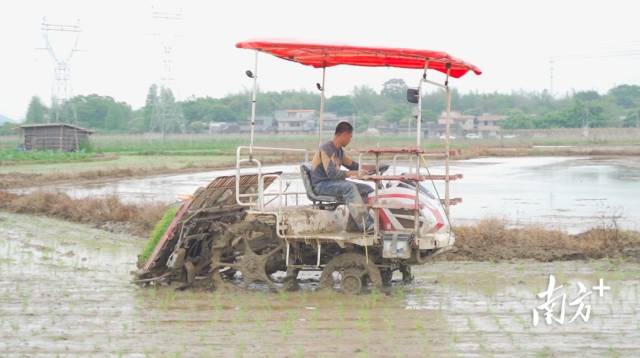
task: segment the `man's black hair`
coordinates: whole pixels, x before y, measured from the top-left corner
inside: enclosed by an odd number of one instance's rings
[[[335,131],[335,135],[338,135],[345,132],[352,133],[353,131],[353,127],[350,123],[343,121],[337,124]]]

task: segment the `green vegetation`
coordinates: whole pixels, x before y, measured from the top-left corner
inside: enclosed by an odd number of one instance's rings
[[[93,169],[132,167],[134,162],[146,168],[150,166],[172,168],[210,167],[233,162],[236,146],[248,144],[248,133],[212,135],[204,132],[209,122],[229,122],[246,125],[250,114],[250,92],[231,94],[221,98],[190,98],[181,102],[175,100],[170,90],[152,85],[148,91],[146,103],[142,108],[134,110],[127,104],[109,97],[96,95],[76,96],[63,105],[59,113],[64,121],[97,130],[88,142],[81,144],[81,153],[25,152],[14,150],[22,142],[15,123],[6,123],[0,127],[0,165],[22,166],[19,168],[0,168],[0,172],[15,171],[31,171],[30,164],[64,163],[67,167],[86,162]],[[485,94],[473,93],[461,94],[454,91],[452,95],[453,107],[464,114],[490,113],[507,115],[507,119],[501,122],[504,129],[544,129],[566,127],[640,127],[640,85],[620,85],[603,94],[591,91],[579,92],[560,98],[553,98],[546,93],[520,92],[508,94],[493,93]],[[393,128],[400,129],[393,135],[355,135],[351,148],[378,146],[405,146],[413,144],[414,138],[404,129],[411,126],[411,106],[405,101],[407,85],[402,79],[391,79],[384,83],[380,91],[366,86],[356,86],[351,94],[329,97],[326,103],[327,111],[346,116],[355,115],[358,133],[368,128]],[[503,138],[489,138],[472,142],[459,138],[450,145],[455,149],[473,150],[483,146],[510,147],[525,147],[531,145],[625,145],[637,142],[629,133],[605,133],[587,136],[552,130],[548,136],[534,136],[525,131]],[[286,108],[319,108],[319,97],[317,92],[302,91],[262,92],[258,94],[257,116],[271,116],[275,110]],[[280,135],[258,132],[255,144],[265,146],[313,149],[316,142],[314,134]],[[427,121],[434,121],[444,109],[443,93],[438,90],[423,95],[423,118]],[[26,122],[37,123],[50,121],[53,113],[35,96],[29,105]],[[435,150],[443,148],[443,141],[426,137],[423,144],[424,149]],[[46,170],[63,170],[50,165]]]
[[[205,133],[209,122],[227,122],[241,124],[249,124],[251,92],[247,91],[231,94],[221,98],[201,97],[191,97],[183,101],[176,101],[170,89],[159,87],[154,84],[149,88],[144,107],[133,110],[129,104],[117,101],[111,97],[94,94],[74,97],[64,104],[58,113],[59,121],[73,123],[105,133]],[[472,92],[464,94],[454,90],[452,94],[452,108],[464,114],[477,115],[484,113],[507,115],[508,119],[501,124],[506,128],[578,128],[587,125],[591,127],[640,127],[640,85],[620,85],[603,94],[593,91],[576,92],[562,97],[552,97],[546,92],[483,93]],[[359,130],[364,130],[369,127],[405,127],[411,118],[411,105],[406,102],[405,93],[408,86],[402,79],[390,79],[384,83],[379,91],[368,86],[355,86],[351,94],[329,97],[326,102],[326,110],[342,116],[356,116]],[[319,109],[319,93],[302,90],[259,92],[257,98],[257,116],[272,116],[277,109]],[[423,117],[425,121],[435,121],[445,108],[443,92],[436,90],[423,95]],[[53,111],[45,106],[38,97],[33,97],[27,111],[26,123],[40,123],[55,121]],[[0,135],[15,134],[15,125],[5,124],[0,130]]]
[[[78,152],[45,151],[20,151],[12,149],[0,149],[0,165],[28,162],[35,163],[53,163],[64,162],[85,161],[93,158],[94,154],[82,150]]]
[[[47,118],[46,118],[48,110],[46,106],[42,103],[41,99],[37,96],[33,96],[29,104],[25,121],[27,123],[45,123]]]
[[[555,100],[547,96],[547,98],[541,97],[536,106],[513,104],[510,109],[500,112],[509,116],[501,125],[505,128],[577,128],[586,126],[591,127],[640,127],[640,86],[634,85],[621,85],[610,89],[604,96],[594,91],[577,92],[565,98]]]
[[[131,124],[132,112],[131,106],[123,102],[116,102],[112,97],[106,96],[100,96],[96,94],[75,96],[63,104],[56,116],[55,111],[46,107],[37,96],[33,97],[28,108],[25,123],[30,124],[36,124],[52,122],[61,122],[74,123],[88,128],[119,132],[128,131]]]
[[[147,242],[139,258],[140,262],[144,262],[148,259],[158,243],[167,230],[169,226],[175,217],[177,213],[178,209],[177,207],[171,207],[166,210],[160,221],[156,224],[150,236],[150,238]]]
[[[235,153],[235,148],[239,145],[247,144],[247,136],[237,135],[227,135],[223,137],[218,136],[200,135],[173,135],[163,138],[159,135],[101,135],[91,137],[91,143],[95,151],[107,153],[120,153],[148,155],[152,154],[169,153],[173,155],[178,154],[193,154],[195,151],[205,155],[226,154],[230,154]]]
[[[5,122],[0,125],[0,137],[5,136],[11,136],[15,135],[19,133],[19,125],[12,122]]]

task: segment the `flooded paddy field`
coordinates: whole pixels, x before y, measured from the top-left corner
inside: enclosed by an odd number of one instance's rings
[[[414,268],[415,282],[407,287],[396,282],[388,293],[373,293],[355,297],[316,291],[312,273],[299,292],[270,293],[258,289],[250,292],[181,292],[168,288],[140,288],[130,283],[130,271],[135,269],[136,256],[143,243],[138,239],[52,219],[0,212],[0,356],[112,356],[135,357],[248,356],[294,357],[375,356],[393,357],[456,356],[466,357],[495,356],[586,356],[637,357],[640,353],[640,263],[616,260],[537,262],[517,260],[499,263],[454,261],[433,263]],[[548,326],[542,310],[539,324],[533,325],[533,310],[546,302],[536,294],[546,290],[550,274],[563,286],[555,295],[566,293],[566,316],[562,324],[554,321]],[[569,323],[579,307],[569,304],[576,297],[580,282],[592,293],[581,301],[590,308],[590,315],[586,323],[581,317]],[[600,280],[609,288],[601,297],[593,288]]]
[[[465,178],[451,183],[451,196],[463,198],[462,205],[455,206],[451,211],[453,225],[470,223],[485,218],[499,218],[514,226],[543,223],[546,228],[566,230],[574,234],[591,228],[615,225],[628,230],[640,230],[640,201],[632,199],[640,196],[640,157],[492,157],[453,161],[450,173],[461,173]],[[94,183],[53,185],[44,188],[20,190],[24,192],[34,190],[59,190],[74,197],[117,196],[125,202],[145,202],[158,201],[168,203],[175,202],[177,195],[192,194],[199,186],[204,186],[219,175],[235,175],[235,170],[217,170],[204,172],[107,181]],[[283,186],[288,192],[303,192],[298,165],[265,166],[264,171],[283,171],[285,175]],[[431,170],[433,174],[444,173],[442,162],[432,162]],[[435,182],[440,197],[444,197],[443,183]],[[399,173],[408,171],[408,167],[398,166],[394,172]],[[292,195],[286,198],[290,204],[297,199]],[[276,191],[279,183],[275,182],[269,190]],[[306,202],[306,198],[302,195],[298,197],[299,202]],[[431,183],[426,183],[432,189]]]

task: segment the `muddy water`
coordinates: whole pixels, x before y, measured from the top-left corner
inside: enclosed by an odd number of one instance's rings
[[[466,177],[452,186],[452,195],[462,197],[465,203],[455,207],[452,212],[458,223],[484,217],[496,217],[505,219],[514,225],[529,224],[533,223],[575,232],[594,227],[617,225],[634,230],[640,229],[640,201],[634,199],[640,196],[640,158],[612,158],[606,159],[558,157],[527,157],[523,158],[483,158],[457,162],[452,168],[452,172],[462,172]]]
[[[179,292],[169,289],[141,289],[129,283],[129,271],[134,268],[135,254],[142,244],[130,238],[55,220],[0,212],[0,356],[118,356],[133,357],[248,356],[294,357],[313,356],[409,356],[413,357],[436,356],[534,356],[567,355],[636,357],[640,355],[640,264],[605,261],[549,263],[545,264],[520,261],[505,263],[442,262],[415,268],[416,282],[409,286],[395,285],[388,296],[377,293],[355,297],[313,291],[314,284],[306,284],[301,292],[274,294],[259,291],[229,293]],[[532,322],[532,309],[544,302],[535,295],[546,289],[548,274],[554,274],[571,299],[578,281],[591,289],[601,279],[612,289],[599,298],[595,293],[583,301],[591,307],[589,320],[568,323],[576,308],[568,306],[564,324],[546,325],[543,319],[535,328]]]
[[[503,219],[516,226],[535,223],[572,232],[579,232],[590,228],[615,225],[632,230],[640,230],[640,201],[634,199],[640,196],[640,159],[629,157],[612,158],[536,157],[490,158],[454,161],[450,172],[464,174],[464,180],[451,183],[451,197],[463,197],[464,203],[451,209],[453,224],[461,224],[488,217]],[[76,197],[109,195],[114,194],[126,201],[135,202],[153,201],[174,202],[178,194],[189,194],[218,176],[235,174],[234,169],[190,174],[160,176],[80,185],[64,185],[46,188],[52,190],[60,190]],[[304,191],[298,176],[298,165],[267,167],[265,171],[281,170],[287,174],[282,187],[288,192],[300,192]],[[444,168],[438,163],[434,163],[431,173],[442,173]],[[435,183],[442,198],[445,192],[442,183]],[[296,195],[286,196],[287,204],[295,203]],[[397,173],[406,172],[408,168],[400,166],[395,169]],[[269,190],[276,191],[279,183],[275,182]],[[302,194],[298,199],[301,203],[307,200]],[[277,199],[270,205],[278,205]],[[425,183],[431,188],[431,183]]]

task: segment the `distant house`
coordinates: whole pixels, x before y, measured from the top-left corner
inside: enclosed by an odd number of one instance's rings
[[[446,124],[438,122],[425,122],[422,126],[424,136],[428,138],[438,138],[445,135],[446,131]],[[450,135],[454,137],[460,138],[464,136],[464,131],[460,122],[454,122],[452,121],[450,125]]]
[[[393,133],[397,133],[398,131],[397,127],[394,123],[390,123],[384,120],[382,115],[373,115],[368,123],[368,129],[374,129],[382,133],[388,134]],[[356,126],[358,125],[356,122]]]
[[[279,133],[288,133],[317,132],[319,123],[319,112],[312,109],[288,109],[275,111],[274,116],[277,123],[277,129]],[[331,112],[325,112],[323,115],[323,132],[329,132],[333,133],[337,124],[343,121],[348,122],[354,125],[355,120],[355,116],[339,116]]]
[[[315,126],[315,121],[317,117],[316,110],[310,109],[288,109],[284,110],[279,110],[275,111],[274,116],[277,123],[277,128],[279,133],[300,133],[312,130]]]
[[[329,132],[333,133],[338,123],[343,122],[347,122],[353,125],[355,124],[355,116],[338,116],[334,113],[330,112],[325,112],[323,118],[323,132]],[[313,130],[317,130],[316,126]]]
[[[490,137],[499,135],[501,129],[498,124],[498,123],[506,118],[506,116],[489,114],[485,113],[481,115],[464,115],[458,112],[451,112],[451,127],[454,128],[458,135],[477,134],[483,137]],[[439,117],[437,121],[437,126],[436,133],[429,133],[433,136],[439,136],[445,133],[446,119],[446,113],[443,112]]]
[[[255,131],[265,133],[273,133],[278,131],[277,123],[273,116],[255,116]],[[252,119],[248,118],[240,126],[240,132],[250,132],[251,128],[250,123]]]
[[[239,128],[238,124],[226,122],[210,122],[208,128],[208,129],[209,134],[221,134],[238,133],[240,130],[240,126]]]
[[[38,124],[24,125],[20,126],[24,135],[24,150],[50,150],[73,151],[79,150],[82,144],[88,142],[89,138],[93,131],[66,123],[52,123],[48,124]]]

